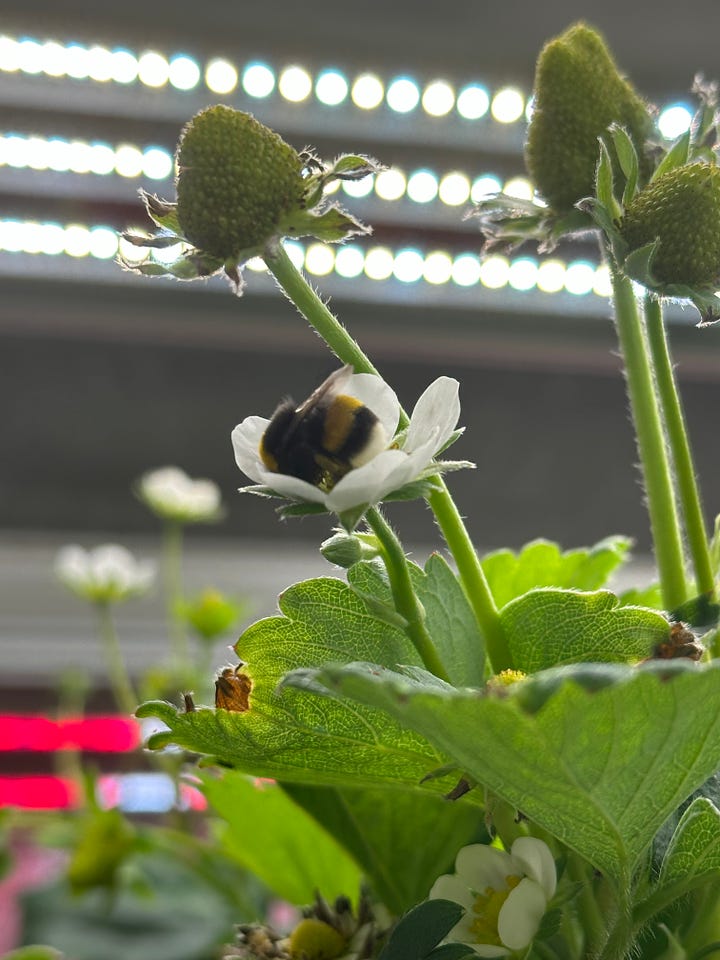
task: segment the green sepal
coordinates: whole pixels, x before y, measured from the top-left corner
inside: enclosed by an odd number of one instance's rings
[[[341,526],[347,533],[352,533],[361,521],[369,508],[370,504],[364,504],[349,509],[337,515]]]
[[[373,158],[361,155],[344,154],[337,158],[328,172],[328,178],[340,180],[359,180],[370,174],[374,174],[384,171],[385,166]]]
[[[155,235],[132,233],[134,232],[121,232],[122,239],[131,244],[138,247],[144,247],[156,249],[164,249],[185,242],[183,237],[176,234],[159,234]]]
[[[281,226],[281,234],[292,237],[311,236],[321,241],[330,242],[339,242],[352,236],[366,234],[371,232],[369,228],[337,205],[332,205],[320,214],[315,214],[308,210],[294,212]]]
[[[665,154],[655,170],[650,180],[651,183],[672,170],[687,163],[689,159],[691,133],[688,131],[681,136]]]
[[[156,260],[150,255],[144,260],[136,263],[121,256],[117,258],[121,266],[128,271],[151,277],[164,276],[170,276],[180,280],[188,281],[196,279],[210,277],[223,269],[223,263],[192,249],[170,263],[162,263]]]
[[[657,289],[658,283],[652,272],[652,262],[657,252],[658,244],[657,240],[632,251],[626,255],[622,263],[622,267],[627,276],[650,289]]]
[[[633,142],[625,128],[614,123],[610,128],[610,132],[621,169],[626,179],[622,200],[624,206],[637,194],[639,174],[639,163],[637,153]]]
[[[373,617],[381,622],[401,630],[405,630],[408,624],[407,620],[399,613],[391,603],[387,603],[370,593],[363,591],[353,584],[349,583],[351,590],[364,604],[369,612]]]
[[[686,623],[693,627],[710,629],[717,626],[720,621],[720,605],[707,594],[703,594],[692,598],[671,612],[671,620]]]
[[[600,152],[596,172],[596,196],[598,200],[609,212],[612,220],[618,220],[622,214],[622,210],[615,197],[614,190],[614,181],[611,156],[604,140],[599,139]]]
[[[328,514],[329,512],[322,504],[307,502],[293,502],[276,508],[276,512],[280,519],[287,519],[306,516]]]
[[[177,214],[177,203],[162,200],[156,195],[151,194],[140,187],[138,193],[150,218],[157,226],[174,234],[182,235],[182,229]]]

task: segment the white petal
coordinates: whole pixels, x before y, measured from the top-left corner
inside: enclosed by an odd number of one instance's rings
[[[339,513],[360,505],[377,503],[391,489],[396,489],[397,485],[388,484],[388,480],[396,469],[405,467],[409,459],[402,450],[385,450],[366,464],[351,471],[343,477],[328,495],[327,501],[329,508],[334,512]]]
[[[528,946],[535,936],[547,907],[547,899],[541,886],[533,880],[525,877],[511,892],[500,910],[498,918],[498,931],[501,941],[512,950],[520,950]]]
[[[459,852],[456,859],[456,873],[471,890],[482,893],[489,887],[495,890],[501,890],[506,889],[506,878],[513,873],[514,864],[509,854],[494,847],[483,844],[473,844],[462,848]]]
[[[547,844],[542,840],[531,837],[521,837],[514,842],[511,849],[511,854],[523,866],[523,873],[540,884],[548,900],[554,895],[557,882],[556,866],[551,852]]]
[[[89,567],[89,555],[80,545],[69,545],[60,549],[55,560],[55,572],[59,579],[66,583],[74,585],[86,584],[90,578]]]
[[[354,374],[349,379],[342,392],[359,400],[369,408],[379,419],[390,442],[396,432],[399,419],[400,406],[397,396],[390,386],[381,377],[370,374]]]
[[[428,895],[428,899],[442,899],[452,901],[458,903],[467,910],[471,910],[474,904],[474,897],[464,882],[454,875],[443,875],[438,878],[433,885]]]
[[[433,454],[445,444],[455,429],[460,415],[459,384],[456,379],[445,377],[440,377],[430,384],[418,400],[413,411],[404,449],[409,452],[426,443],[433,430],[437,430],[436,443]]]
[[[290,475],[271,472],[263,468],[258,473],[258,482],[271,488],[278,493],[293,499],[325,504],[327,507],[328,494],[308,482]]]
[[[265,469],[259,454],[260,441],[270,421],[268,419],[257,416],[249,416],[232,430],[231,439],[237,464],[243,473],[256,483],[263,483],[261,476]]]

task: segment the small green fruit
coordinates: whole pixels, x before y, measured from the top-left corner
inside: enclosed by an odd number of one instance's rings
[[[340,933],[327,923],[315,918],[307,918],[300,921],[291,934],[289,941],[289,952],[292,960],[334,960],[342,954],[346,946],[346,942]]]
[[[621,226],[621,234],[631,252],[657,240],[658,245],[650,267],[654,278],[658,283],[703,288],[717,288],[720,284],[720,168],[706,163],[695,163],[678,167],[659,177],[637,195],[627,208]]]
[[[201,251],[223,261],[237,261],[242,251],[262,247],[277,234],[282,220],[300,204],[304,187],[302,174],[303,162],[298,153],[279,136],[249,114],[217,104],[197,114],[184,128],[177,150],[177,215],[184,236]]]
[[[535,82],[535,102],[526,144],[526,162],[529,173],[539,190],[556,213],[568,212],[580,199],[594,194],[594,182],[599,153],[598,138],[608,139],[608,127],[614,123],[624,127],[633,141],[640,160],[641,175],[649,175],[649,164],[643,155],[644,144],[652,131],[652,120],[645,104],[627,81],[622,78],[601,36],[586,24],[580,23],[571,27],[562,35],[546,44],[538,58]]]

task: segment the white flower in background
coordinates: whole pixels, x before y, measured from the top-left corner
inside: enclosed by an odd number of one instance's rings
[[[219,488],[214,482],[208,479],[192,479],[180,469],[176,467],[166,467],[144,474],[139,481],[137,490],[139,498],[159,517],[181,523],[209,522],[219,518],[221,510],[221,496]]]
[[[156,565],[150,560],[138,560],[123,545],[107,544],[88,551],[77,545],[64,546],[58,553],[55,563],[55,572],[59,580],[77,594],[87,600],[104,603],[115,602],[146,592],[155,580]]]
[[[445,939],[469,945],[480,957],[496,957],[527,948],[534,938],[556,888],[557,881],[555,864],[549,847],[542,840],[523,836],[514,842],[509,853],[488,845],[476,844],[463,847],[457,855],[454,874],[440,876],[430,891],[429,898],[454,901],[465,907],[466,913]]]
[[[316,502],[337,515],[362,506],[377,504],[390,494],[422,476],[432,463],[434,456],[444,448],[455,431],[460,412],[458,381],[447,377],[440,377],[427,388],[416,404],[407,431],[400,437],[395,438],[400,414],[400,404],[393,390],[378,376],[367,374],[350,374],[342,384],[342,394],[357,399],[377,416],[385,442],[371,452],[370,459],[347,472],[331,489],[327,490],[294,476],[269,470],[260,457],[260,443],[271,420],[258,416],[250,416],[235,428],[231,436],[237,465],[250,479],[292,500]]]

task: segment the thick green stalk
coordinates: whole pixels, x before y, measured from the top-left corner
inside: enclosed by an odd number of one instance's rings
[[[396,610],[406,622],[405,630],[427,669],[439,678],[449,682],[449,678],[425,625],[425,614],[412,585],[408,564],[402,545],[394,532],[377,508],[373,507],[367,511],[366,520],[380,543]]]
[[[645,299],[645,314],[647,334],[654,368],[656,386],[672,457],[678,493],[685,524],[686,536],[695,573],[697,594],[705,594],[714,600],[715,584],[709,546],[702,506],[683,409],[672,366],[660,302],[649,295]]]
[[[132,716],[137,708],[139,701],[132,685],[120,647],[112,616],[110,604],[101,600],[97,605],[99,632],[103,645],[110,683],[117,705],[121,712]]]
[[[649,516],[664,605],[670,610],[679,607],[687,598],[681,535],[667,450],[653,382],[646,341],[631,281],[611,266],[617,330],[624,361],[628,392],[645,486]]]
[[[494,672],[513,666],[496,606],[476,552],[462,519],[444,481],[437,477],[438,489],[428,497],[428,501],[456,564],[461,583],[485,638],[488,658]],[[355,372],[380,375],[373,364],[292,263],[281,244],[265,254],[266,265],[286,295],[341,361],[353,365]],[[403,428],[409,421],[407,414],[401,410],[399,427]]]

